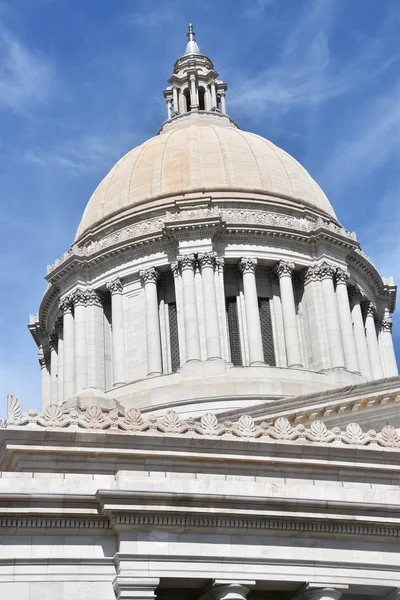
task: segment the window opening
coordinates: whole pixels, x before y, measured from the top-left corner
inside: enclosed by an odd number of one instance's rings
[[[270,302],[269,298],[264,298],[260,297],[258,300],[261,330],[264,359],[265,363],[271,366],[276,366],[275,353],[273,339],[272,321],[271,317]]]
[[[234,366],[242,366],[242,356],[240,340],[238,319],[237,302],[237,296],[226,297],[226,310],[229,338],[231,361]]]

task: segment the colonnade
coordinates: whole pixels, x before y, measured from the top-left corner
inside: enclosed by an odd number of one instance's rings
[[[117,600],[129,599],[144,600],[163,598],[162,591],[159,586],[161,579],[153,577],[136,579],[131,577],[125,579],[123,576],[117,576],[113,585]],[[213,579],[204,589],[204,593],[199,600],[246,600],[252,590],[256,589],[256,580]],[[310,583],[305,583],[296,591],[292,594],[292,600],[339,600],[343,597],[343,593],[349,590],[349,586],[344,584],[333,585],[325,585]]]
[[[348,272],[325,262],[307,268],[304,273],[304,293],[307,298],[312,283],[314,292],[312,308],[314,329],[311,341],[315,353],[319,353],[322,342],[327,348],[329,362],[326,368],[345,368],[352,372],[359,372],[368,379],[377,379],[398,374],[391,333],[392,325],[388,309],[377,332],[377,313],[375,305],[363,298],[355,288],[348,288]],[[91,289],[77,289],[70,295],[63,298],[59,305],[62,313],[48,339],[47,344],[40,349],[39,360],[42,371],[42,404],[68,399],[85,387],[106,388],[104,348],[105,344],[103,299],[101,292]],[[179,255],[174,269],[180,278],[185,349],[185,362],[226,358],[221,345],[220,290],[216,290],[215,275],[216,267],[223,268],[223,259],[217,258],[214,252]],[[291,368],[304,368],[304,361],[293,284],[294,262],[280,261],[274,266],[274,273],[278,276],[287,366]],[[163,361],[157,284],[161,275],[155,266],[139,271],[144,290],[147,363],[147,376],[155,376],[163,374]],[[260,320],[256,279],[257,259],[252,257],[242,257],[238,265],[242,277],[249,365],[265,364]],[[111,296],[112,330],[112,385],[126,384],[126,360],[123,303],[124,282],[117,278],[105,284]],[[203,314],[199,314],[199,305],[195,280],[197,269],[201,274],[202,308]],[[202,354],[200,334],[201,320],[204,326],[204,349]]]

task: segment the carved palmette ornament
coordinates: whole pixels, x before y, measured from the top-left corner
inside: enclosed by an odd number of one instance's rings
[[[288,440],[292,441],[299,437],[298,430],[294,429],[288,419],[284,417],[280,417],[275,421],[274,426],[269,432],[270,437],[273,439],[284,440]]]
[[[237,426],[233,427],[233,433],[240,437],[252,438],[262,434],[261,433],[260,428],[257,428],[254,421],[252,417],[248,415],[242,415],[239,419]]]
[[[361,426],[357,423],[351,423],[347,425],[346,430],[342,435],[342,441],[347,444],[356,445],[364,445],[370,442],[370,440],[367,434],[363,433]]]
[[[15,396],[10,394],[7,397],[7,424],[13,425],[16,424],[20,424],[22,420],[22,413],[19,399]]]
[[[392,425],[387,425],[383,427],[383,428],[381,433],[377,437],[377,443],[382,446],[387,447],[398,447],[399,445],[400,439],[396,429]]]
[[[91,429],[104,429],[110,425],[108,418],[106,421],[105,415],[102,411],[98,406],[90,406],[82,415],[79,421],[79,425],[84,428]]]
[[[68,426],[70,423],[70,419],[64,415],[60,406],[56,404],[51,404],[47,406],[43,415],[39,415],[37,423],[46,427],[60,427],[62,428]]]
[[[211,436],[218,436],[221,432],[221,428],[219,424],[216,416],[212,413],[207,413],[202,416],[200,422],[200,427],[196,430],[201,434]]]
[[[135,408],[132,408],[127,410],[126,414],[121,418],[119,424],[122,429],[126,431],[144,431],[149,428],[148,424],[144,422],[141,412]]]
[[[335,439],[335,435],[327,429],[326,425],[320,420],[315,420],[311,425],[310,429],[306,433],[306,439],[312,441],[330,443]]]
[[[166,433],[182,433],[185,429],[185,424],[181,421],[179,416],[176,412],[172,410],[168,410],[165,414],[162,420],[158,425],[158,429]]]

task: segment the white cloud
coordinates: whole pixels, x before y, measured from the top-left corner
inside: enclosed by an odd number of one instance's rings
[[[52,168],[58,168],[78,173],[87,172],[104,168],[117,160],[124,152],[133,147],[134,135],[126,133],[121,135],[92,135],[80,138],[76,140],[68,140],[53,148],[48,149],[44,149],[40,147],[27,151],[24,157],[25,161],[47,169]]]
[[[310,108],[343,95],[353,90],[363,82],[369,80],[389,67],[395,61],[400,59],[400,52],[385,62],[381,61],[384,42],[379,35],[376,39],[365,40],[351,59],[340,65],[332,58],[329,47],[329,33],[333,23],[336,5],[330,0],[318,0],[307,4],[307,9],[294,27],[290,30],[282,47],[279,60],[271,67],[267,68],[251,79],[242,78],[239,84],[231,89],[230,104],[249,114],[259,117],[264,112],[283,114],[296,107]]]
[[[18,112],[24,112],[30,105],[45,102],[49,97],[54,80],[54,68],[46,58],[35,53],[22,44],[16,37],[0,25],[0,108],[8,108]]]

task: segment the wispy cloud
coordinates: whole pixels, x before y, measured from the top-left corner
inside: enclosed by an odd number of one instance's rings
[[[377,169],[389,161],[397,161],[400,169],[400,84],[391,89],[386,87],[383,95],[379,96],[364,104],[352,126],[348,130],[347,134],[335,148],[333,154],[327,158],[326,165],[321,174],[321,179],[335,186],[335,180],[330,181],[331,175],[340,173],[338,184],[342,187],[359,178],[362,172],[364,182],[366,178],[374,176]]]
[[[258,17],[263,14],[266,8],[274,4],[275,0],[246,0],[246,9],[243,14],[247,17]]]
[[[362,83],[379,74],[400,58],[400,53],[385,62],[382,62],[382,39],[367,40],[350,59],[341,64],[332,58],[329,46],[329,32],[334,16],[335,4],[330,0],[319,0],[306,4],[310,10],[306,11],[289,33],[282,47],[279,61],[250,79],[243,79],[231,93],[230,103],[244,111],[258,116],[263,113],[271,110],[278,114],[283,114],[294,108],[315,106],[348,93]]]
[[[127,18],[128,21],[133,24],[140,27],[154,27],[163,24],[172,20],[174,15],[172,10],[156,10],[152,9],[147,11],[132,11],[128,13]]]
[[[90,135],[74,140],[68,140],[61,144],[53,148],[46,149],[39,147],[29,150],[25,153],[24,158],[26,162],[39,166],[46,169],[53,168],[57,168],[67,170],[73,173],[83,173],[101,169],[108,166],[115,161],[125,152],[134,145],[134,135],[125,133],[118,135]]]
[[[32,51],[13,35],[0,23],[0,108],[7,108],[19,112],[24,112],[29,106],[46,101],[50,95],[54,81],[54,68],[47,58]]]

